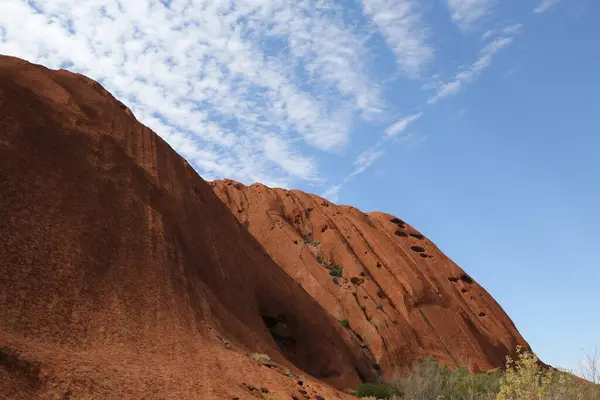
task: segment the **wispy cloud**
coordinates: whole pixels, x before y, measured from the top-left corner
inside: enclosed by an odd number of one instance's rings
[[[324,192],[323,192],[321,196],[325,198],[334,203],[338,202],[342,186],[343,185],[339,184],[338,185],[334,185],[330,187]]]
[[[372,147],[364,151],[358,155],[354,162],[354,170],[348,175],[347,179],[353,177],[362,173],[368,169],[374,162],[384,154],[384,151],[380,147],[380,142]]]
[[[340,148],[349,141],[352,120],[357,116],[376,113],[381,109],[380,93],[364,62],[368,50],[352,24],[344,21],[340,11],[318,0],[267,1],[238,0],[234,3],[209,0],[160,2],[156,0],[114,1],[32,0],[28,2],[1,2],[0,7],[0,52],[16,56],[54,68],[65,66],[98,80],[133,110],[138,118],[164,138],[208,179],[227,176],[244,181],[275,182],[279,187],[296,179],[313,179],[317,174],[317,165],[308,157],[290,149],[289,143],[299,140],[316,149],[328,151]]]
[[[298,155],[291,151],[288,143],[286,143],[276,136],[266,136],[264,139],[264,149],[266,157],[271,161],[279,166],[288,173],[304,180],[316,180],[317,168],[315,161],[312,158]]]
[[[539,4],[538,5],[534,10],[535,13],[542,13],[547,11],[552,7],[557,4],[560,0],[540,0]]]
[[[410,133],[406,133],[409,126],[420,118],[423,113],[419,112],[399,119],[385,130],[384,134],[375,144],[363,151],[354,159],[352,171],[344,178],[341,184],[335,185],[329,188],[323,196],[328,198],[332,201],[337,201],[338,195],[341,187],[351,181],[357,176],[365,172],[380,158],[385,154],[386,144],[392,141],[398,143],[407,148],[413,149],[417,147],[425,141],[426,137]]]
[[[418,75],[424,65],[434,57],[434,51],[427,41],[428,32],[418,9],[418,2],[413,0],[362,0],[362,5],[364,12],[375,24],[396,56],[397,63],[404,72],[412,76]]]
[[[485,16],[490,10],[492,4],[492,0],[446,0],[446,3],[451,13],[452,20],[462,29],[467,29],[471,27],[473,23]]]
[[[467,84],[471,82],[481,74],[483,70],[491,65],[494,55],[513,41],[513,37],[502,37],[504,38],[499,38],[486,45],[482,50],[479,58],[467,69],[458,73],[452,81],[444,83],[439,87],[435,96],[429,99],[428,103],[431,104],[435,103],[441,99],[457,93]]]
[[[410,124],[419,119],[422,115],[421,111],[420,113],[415,114],[411,115],[401,118],[393,124],[388,127],[385,131],[385,135],[388,137],[394,137],[404,132],[408,128]]]

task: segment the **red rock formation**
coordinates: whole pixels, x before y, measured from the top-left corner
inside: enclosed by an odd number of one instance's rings
[[[83,398],[226,399],[264,398],[274,394],[284,398],[322,395],[329,399],[346,397],[319,381],[307,377],[300,386],[283,368],[299,374],[307,373],[341,388],[360,384],[360,377],[375,379],[372,362],[346,330],[274,262],[195,171],[162,140],[134,118],[131,112],[97,83],[85,77],[62,70],[54,71],[10,57],[0,57],[0,394],[13,398]],[[326,298],[316,296],[335,316],[344,314],[338,300],[344,299],[352,309],[351,297],[332,295]],[[282,366],[268,368],[249,358],[247,352],[267,353]],[[283,232],[300,237],[276,215]],[[308,256],[308,249],[301,243],[288,247]],[[306,271],[299,257],[289,257],[297,262],[300,273]],[[339,290],[324,278],[314,282]],[[351,262],[346,262],[346,275],[352,272]],[[350,316],[354,325],[359,321],[357,314]]]
[[[417,230],[394,216],[377,212],[366,214],[352,207],[338,206],[319,197],[294,190],[272,189],[258,183],[248,187],[230,180],[211,182],[216,193],[266,249],[270,256],[336,319],[349,321],[349,330],[359,344],[379,363],[386,378],[392,379],[417,357],[433,356],[445,363],[467,365],[472,370],[481,371],[505,366],[505,356],[519,345],[530,349],[507,315],[488,293]],[[340,269],[342,278],[330,276]]]

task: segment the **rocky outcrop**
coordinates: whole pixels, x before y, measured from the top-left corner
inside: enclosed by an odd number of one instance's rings
[[[530,349],[510,319],[494,299],[464,271],[447,257],[421,233],[398,217],[378,212],[364,213],[352,207],[336,205],[322,198],[295,190],[272,189],[260,184],[246,186],[231,180],[211,182],[216,193],[265,248],[272,258],[337,320],[345,321],[352,343],[358,343],[366,354],[373,359],[387,379],[393,379],[415,359],[432,356],[445,363],[465,365],[475,371],[484,371],[505,366],[505,356],[519,345]]]
[[[293,277],[292,265],[280,268],[195,171],[160,138],[137,121],[131,112],[97,83],[85,77],[62,70],[54,71],[10,57],[0,57],[0,270],[0,393],[11,398],[112,398],[195,399],[300,398],[308,397],[345,398],[328,384],[344,389],[377,376],[369,353],[364,353],[352,333],[337,321],[359,299],[337,294],[341,289],[326,278],[315,279],[313,284],[326,288],[310,289],[311,281]],[[279,212],[271,216],[283,234],[301,237]],[[397,294],[383,286],[386,294],[384,313],[389,313]],[[246,356],[252,352],[267,353],[274,361],[260,362]],[[317,261],[293,257],[301,273]],[[289,248],[308,257],[311,250],[301,241]],[[359,264],[353,265],[344,259],[344,275],[359,273]],[[354,332],[362,332],[357,325],[361,311],[349,315]],[[383,354],[374,340],[371,346],[376,357]],[[374,285],[372,278],[365,278],[364,291]],[[363,333],[367,342],[379,336]],[[374,312],[372,304],[366,302],[368,314]],[[323,290],[333,292],[325,298],[319,294]],[[374,329],[375,325],[365,322],[364,329]],[[316,237],[338,231],[334,228]],[[330,261],[334,254],[322,254]]]

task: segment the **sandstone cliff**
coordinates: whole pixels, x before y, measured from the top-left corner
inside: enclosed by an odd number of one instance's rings
[[[473,371],[484,371],[505,366],[505,356],[519,345],[530,349],[510,319],[493,298],[476,282],[437,248],[432,242],[410,225],[395,216],[377,212],[366,214],[352,207],[335,205],[319,197],[294,190],[272,189],[260,184],[248,186],[229,180],[211,182],[216,193],[265,248],[271,257],[337,320],[348,321],[352,341],[360,344],[364,352],[379,364],[385,377],[391,380],[416,358],[431,356],[450,364],[468,365]]]
[[[54,71],[11,57],[0,58],[0,394],[13,398],[78,398],[219,399],[278,398],[344,398],[323,381],[342,389],[377,377],[370,358],[340,323],[301,287],[302,279],[294,280],[272,260],[199,175],[160,138],[137,121],[130,111],[97,83],[85,77],[62,70]],[[246,356],[250,352],[268,353],[276,363],[267,367]],[[338,304],[336,295],[327,300]]]

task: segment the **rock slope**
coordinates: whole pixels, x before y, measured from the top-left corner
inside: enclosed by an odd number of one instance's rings
[[[0,277],[0,394],[9,398],[198,399],[286,399],[347,398],[330,387],[345,388],[376,377],[370,357],[334,317],[342,314],[340,302],[348,296],[311,297],[300,285],[308,286],[303,279],[292,280],[268,255],[192,167],[153,132],[139,123],[128,109],[93,80],[63,70],[53,71],[15,58],[0,56]],[[248,357],[248,352],[268,353],[274,361],[260,363]],[[346,264],[346,274],[353,272],[349,260]],[[289,248],[302,250],[302,243]],[[340,288],[330,284],[333,293]],[[349,316],[356,324],[359,317]]]
[[[414,228],[397,217],[379,212],[366,214],[352,207],[335,205],[322,198],[295,190],[272,189],[260,184],[245,186],[230,179],[211,183],[216,193],[265,248],[271,257],[336,319],[347,325],[352,341],[360,344],[362,351],[379,364],[386,379],[395,378],[415,359],[432,355],[444,363],[466,365],[473,371],[482,371],[503,367],[506,356],[518,345],[530,349],[510,319],[494,299],[473,279],[446,256],[429,240]]]

